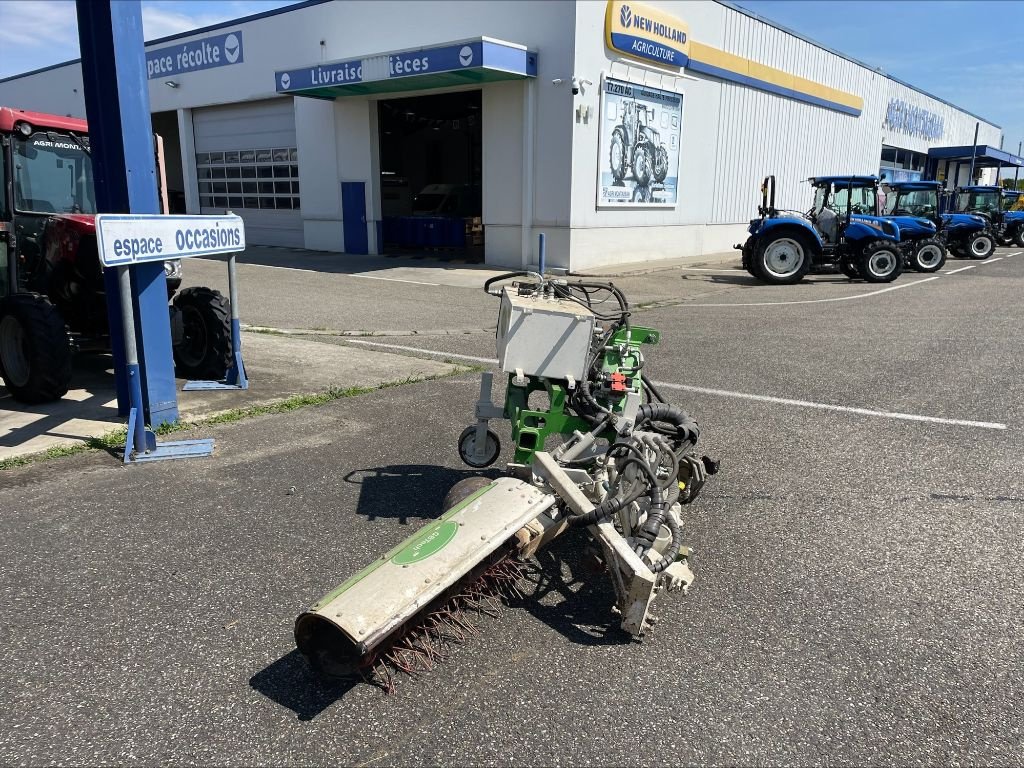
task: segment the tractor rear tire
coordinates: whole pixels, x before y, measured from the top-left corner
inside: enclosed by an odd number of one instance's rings
[[[1013,241],[1017,247],[1024,248],[1024,224],[1022,224],[1016,231]]]
[[[944,266],[946,259],[946,251],[944,243],[936,238],[926,238],[915,242],[914,251],[910,259],[910,265],[914,270],[924,273],[934,273]]]
[[[762,282],[778,285],[793,284],[800,282],[807,274],[811,267],[811,248],[808,238],[797,232],[784,231],[776,234],[768,234],[760,239],[750,263],[750,272]]]
[[[903,258],[896,245],[884,240],[874,240],[866,245],[863,249],[858,264],[858,269],[862,278],[868,282],[877,283],[885,283],[892,282],[902,273],[903,265]]]
[[[232,339],[230,313],[228,301],[220,292],[206,287],[191,287],[180,291],[173,301],[174,308],[182,314],[183,334],[174,346],[174,358],[178,375],[188,379],[219,380],[224,378],[232,362]]]
[[[15,294],[0,302],[0,374],[14,399],[29,404],[36,404],[59,400],[69,389],[72,372],[72,355],[64,320],[59,311],[46,297],[33,293]]]
[[[993,253],[996,246],[994,237],[987,231],[971,233],[968,237],[965,244],[965,251],[968,257],[975,260],[984,260],[989,258]]]

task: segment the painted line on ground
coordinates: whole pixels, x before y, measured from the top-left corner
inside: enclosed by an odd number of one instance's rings
[[[979,265],[975,264],[944,272],[943,275],[950,275],[967,270],[976,268]]]
[[[927,278],[866,293],[840,297],[774,302],[719,303],[707,303],[685,302],[674,304],[672,308],[707,307],[746,307],[802,305],[848,301],[866,298],[890,292],[923,284],[940,278],[940,275]]]
[[[655,386],[710,395],[783,405],[897,420],[902,420],[953,426],[962,426],[993,430],[1007,430],[1007,425],[1002,423],[953,419],[864,408],[806,401],[740,392],[655,381]],[[410,352],[491,365],[498,364],[496,359],[430,350],[419,348],[353,339],[346,339],[345,343],[378,348],[389,350]]]
[[[994,257],[980,262],[978,266],[982,266],[986,264],[992,263],[997,261],[1002,260],[1003,257]]]
[[[433,287],[440,287],[441,284],[419,281],[362,274],[356,273],[332,272],[326,272],[323,270],[312,268],[301,268],[249,263],[242,262],[238,266],[253,267],[306,273],[321,274],[331,274],[343,277],[351,277],[369,279],[381,280],[393,282],[408,283]]]
[[[867,416],[957,426],[965,426],[996,430],[1006,430],[1008,425],[1001,423],[954,419],[896,412],[881,411],[873,409],[845,406],[746,393],[662,382],[655,382],[655,386],[705,394],[814,409],[848,413]]]

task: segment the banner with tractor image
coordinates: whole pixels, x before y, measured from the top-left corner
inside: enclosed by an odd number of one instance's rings
[[[631,206],[651,206],[674,207],[677,201],[677,189],[682,120],[683,98],[681,94],[612,79],[605,78],[602,85],[601,119],[599,132],[598,193],[597,206],[602,207]]]

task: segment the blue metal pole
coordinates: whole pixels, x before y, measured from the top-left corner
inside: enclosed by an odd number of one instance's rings
[[[546,237],[545,233],[539,233],[539,271],[542,276],[545,272],[546,268]]]
[[[106,213],[159,213],[148,87],[142,27],[141,4],[138,0],[76,0],[82,63],[83,83],[95,179],[97,210]],[[130,273],[143,408],[138,419],[155,427],[178,418],[165,274],[160,262],[131,266]],[[121,303],[114,298],[119,288],[118,276],[109,271],[105,276],[108,318],[118,384],[119,406],[126,411],[130,395],[129,374],[124,345]]]

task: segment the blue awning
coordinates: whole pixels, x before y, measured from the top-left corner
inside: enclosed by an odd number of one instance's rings
[[[951,147],[935,147],[928,150],[928,159],[933,160],[946,160],[970,163],[973,155],[976,168],[1011,167],[1024,167],[1024,158],[988,145],[966,145]]]

